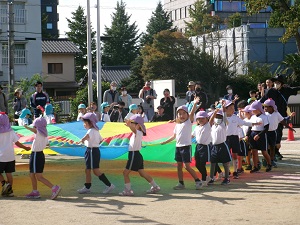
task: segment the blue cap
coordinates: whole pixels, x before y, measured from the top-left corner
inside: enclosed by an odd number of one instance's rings
[[[31,111],[29,109],[25,108],[21,111],[20,117],[19,115],[19,118],[23,119],[27,116],[25,115],[32,115]]]
[[[135,104],[131,104],[129,107],[129,111],[131,112],[133,110],[138,109],[137,105]]]
[[[84,108],[85,110],[86,106],[86,105],[82,103],[80,105],[79,103],[78,109]]]

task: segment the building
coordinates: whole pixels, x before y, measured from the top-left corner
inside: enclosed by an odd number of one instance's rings
[[[259,13],[251,16],[247,15],[247,10],[244,1],[228,0],[203,0],[208,4],[212,15],[217,15],[223,20],[233,14],[237,12],[241,13],[242,19],[242,24],[250,23],[250,28],[266,28],[267,22],[270,17],[271,9],[269,6],[267,9],[263,10]],[[191,20],[189,13],[189,9],[193,7],[194,3],[198,0],[164,0],[164,9],[169,13],[171,18],[173,22],[174,27],[178,27],[178,30],[184,32],[186,28],[185,22],[190,22]],[[221,29],[224,27],[223,25]]]
[[[30,78],[33,74],[42,73],[42,62],[41,39],[41,21],[36,18],[41,18],[40,1],[34,0],[14,0],[12,5],[13,11],[13,25],[14,53],[14,79],[16,82],[21,80],[21,78]],[[0,46],[1,50],[0,59],[0,83],[4,84],[8,84],[8,64],[9,60],[8,47],[8,39],[7,30],[9,30],[8,25],[8,0],[0,0]]]
[[[59,36],[58,23],[59,19],[59,15],[57,12],[57,7],[59,4],[58,0],[41,0],[41,5],[42,21],[44,17],[47,17],[45,22],[42,22],[42,24],[43,37],[52,38],[58,38]]]
[[[50,96],[56,97],[61,96],[59,97],[65,96],[67,97],[76,95],[76,92],[79,86],[75,79],[76,76],[75,71],[75,55],[81,53],[81,52],[74,43],[66,39],[51,39],[47,40],[42,40],[42,63],[43,67],[42,71],[42,75],[44,79],[44,88]]]

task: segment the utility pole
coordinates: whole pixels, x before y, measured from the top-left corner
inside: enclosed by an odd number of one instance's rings
[[[7,1],[8,11],[8,81],[9,87],[12,91],[13,90],[14,82],[15,79],[14,74],[14,46],[15,48],[14,41],[14,0],[9,0]]]
[[[91,46],[91,29],[90,12],[90,0],[87,0],[87,57],[88,75],[88,104],[90,105],[91,102],[93,102],[93,92],[92,75],[92,63]]]
[[[100,0],[97,0],[97,101],[98,107],[99,109],[102,102],[102,78],[101,74],[102,70],[101,63],[101,52],[100,35]]]

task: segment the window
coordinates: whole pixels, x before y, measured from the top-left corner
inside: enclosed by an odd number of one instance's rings
[[[47,23],[47,25],[46,25],[48,30],[54,29],[53,28],[53,24],[51,23]]]
[[[26,64],[27,60],[27,56],[26,51],[25,44],[15,44],[14,57],[14,63],[17,64]],[[2,44],[2,63],[4,64],[8,64],[8,45],[6,44]]]
[[[46,12],[51,13],[52,13],[52,6],[46,6]]]
[[[244,1],[216,1],[215,6],[215,11],[228,12],[246,12],[246,8],[245,3]]]
[[[48,63],[48,74],[62,74],[63,72],[63,64],[61,63]]]

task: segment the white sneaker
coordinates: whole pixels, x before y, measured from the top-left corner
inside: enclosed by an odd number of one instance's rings
[[[147,193],[152,194],[156,193],[160,191],[160,187],[158,186],[154,186],[156,187],[152,186],[149,191],[148,189],[147,192]]]
[[[203,186],[203,185],[202,181],[199,181],[195,182],[195,184],[196,190],[200,190]]]
[[[106,186],[106,187],[103,192],[103,194],[107,194],[111,192],[111,191],[115,189],[115,185],[111,184],[111,186]]]
[[[175,190],[181,190],[185,189],[185,185],[183,185],[180,183],[177,184],[177,185],[172,188]]]
[[[89,189],[84,186],[83,188],[77,190],[78,193],[80,194],[84,194],[91,193],[91,189]]]

